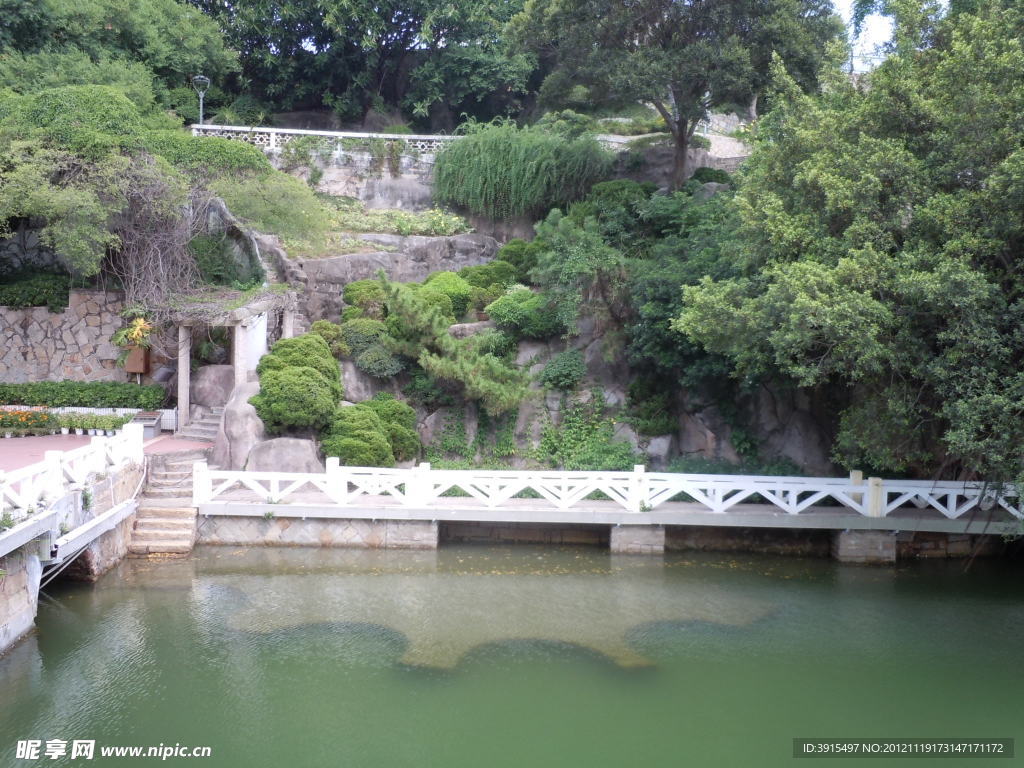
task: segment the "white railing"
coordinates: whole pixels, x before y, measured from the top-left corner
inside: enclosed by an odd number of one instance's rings
[[[469,497],[486,509],[499,509],[528,497],[538,504],[561,510],[583,507],[596,500],[610,501],[629,512],[647,512],[673,501],[682,501],[721,515],[744,503],[767,504],[793,516],[814,507],[841,507],[867,517],[882,518],[901,508],[933,509],[953,520],[976,508],[988,510],[998,506],[1018,518],[1024,518],[1016,487],[969,483],[863,479],[855,472],[848,478],[832,478],[648,473],[642,465],[629,472],[606,472],[438,470],[425,463],[411,469],[372,468],[340,466],[336,458],[329,458],[324,473],[290,473],[211,470],[204,461],[194,464],[193,505],[198,507],[210,503],[294,503],[345,507],[371,502],[375,506],[438,507],[450,502],[452,493]]]
[[[141,463],[143,459],[143,428],[141,424],[128,423],[113,437],[93,437],[87,445],[68,451],[45,451],[43,461],[8,472],[0,471],[0,517],[10,516],[15,522],[47,508],[48,504],[60,498],[71,485],[83,485],[91,475],[104,473],[128,463]]]
[[[424,153],[435,153],[460,137],[447,135],[395,134],[379,133],[342,132],[260,127],[229,126],[204,124],[199,126],[194,123],[191,127],[193,136],[208,136],[240,140],[270,151],[279,149],[297,138],[304,136],[315,136],[335,141],[337,146],[341,146],[344,140],[371,140],[402,141],[405,147]]]

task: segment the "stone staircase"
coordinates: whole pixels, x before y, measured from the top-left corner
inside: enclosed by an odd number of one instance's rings
[[[151,456],[149,475],[146,487],[141,496],[129,546],[129,554],[138,557],[160,554],[176,554],[183,555],[191,552],[195,542],[197,530],[197,510],[192,505],[192,462],[208,458],[206,450],[190,450]]]
[[[209,412],[201,418],[191,422],[174,435],[178,438],[199,441],[213,442],[218,432],[224,411],[224,407],[212,407]]]

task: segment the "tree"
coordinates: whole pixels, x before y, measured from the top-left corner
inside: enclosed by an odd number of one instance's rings
[[[591,102],[649,100],[666,122],[675,146],[674,184],[678,187],[688,177],[687,151],[695,129],[711,108],[752,103],[765,86],[772,51],[782,56],[787,65],[810,89],[828,43],[837,38],[843,28],[826,0],[705,0],[698,2],[652,0],[624,3],[613,0],[529,0],[523,13],[514,18],[510,29],[519,43],[534,50],[553,67],[541,91],[554,100],[584,86]]]
[[[836,458],[848,465],[925,475],[979,475],[998,480],[1020,478],[1024,464],[1024,379],[1019,372],[1024,355],[1024,286],[1019,267],[1024,237],[1024,135],[1019,118],[1024,110],[1024,10],[982,1],[977,12],[912,18],[897,30],[898,47],[859,90],[836,71],[821,96],[805,96],[777,63],[776,76],[782,90],[776,108],[758,123],[756,150],[748,163],[739,197],[742,236],[737,255],[745,273],[687,288],[676,327],[711,351],[727,355],[740,378],[782,373],[805,387],[827,392],[839,413]]]

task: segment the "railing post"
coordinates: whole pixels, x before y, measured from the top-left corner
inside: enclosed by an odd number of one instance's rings
[[[86,464],[88,468],[86,474],[90,473],[103,474],[106,470],[106,437],[92,436],[89,445],[90,449]]]
[[[60,497],[63,491],[64,481],[62,465],[61,459],[62,455],[62,451],[46,451],[44,454],[44,463],[46,467],[44,484],[47,490],[52,490],[53,498],[56,499]]]
[[[329,497],[338,505],[343,505],[346,503],[347,491],[347,484],[342,474],[340,464],[340,459],[335,456],[330,456],[326,458],[325,467],[325,472],[327,479],[327,492]]]
[[[137,464],[142,464],[144,460],[144,424],[137,422],[129,422],[122,427],[122,437],[127,459],[132,463]]]
[[[211,499],[212,493],[212,479],[209,472],[209,468],[206,461],[197,461],[193,463],[193,494],[192,505],[197,508],[202,504],[207,502]]]
[[[269,133],[269,143],[268,148],[271,150],[275,150],[277,147],[277,132],[272,130]]]
[[[8,482],[6,476],[6,472],[0,469],[0,516],[3,516],[7,505],[7,494]]]
[[[420,462],[417,467],[409,472],[409,479],[406,484],[405,503],[410,506],[429,506],[430,499],[427,490],[429,486],[429,474],[431,467],[430,462]]]
[[[630,504],[629,511],[638,513],[642,511],[647,504],[647,497],[648,483],[645,475],[646,469],[645,465],[634,465],[632,476],[630,478],[631,487],[629,497]]]
[[[867,517],[880,518],[885,516],[885,497],[883,483],[882,479],[876,477],[868,478],[867,507]]]
[[[851,470],[849,476],[851,486],[862,486],[864,483],[863,472],[860,470]],[[863,500],[863,494],[859,493],[851,493],[850,497],[852,501],[858,504],[861,504]]]

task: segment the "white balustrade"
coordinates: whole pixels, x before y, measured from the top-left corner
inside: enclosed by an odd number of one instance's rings
[[[471,498],[480,508],[493,509],[524,504],[523,498],[560,510],[584,507],[596,500],[610,501],[629,512],[649,512],[669,502],[682,501],[715,514],[727,514],[741,504],[768,505],[791,515],[822,507],[842,508],[866,517],[884,517],[902,508],[932,509],[953,520],[976,508],[991,509],[997,506],[1015,517],[1024,518],[1016,487],[969,483],[868,479],[865,485],[858,472],[847,478],[711,475],[646,472],[642,465],[629,472],[569,472],[553,470],[458,470],[432,469],[428,463],[409,469],[342,466],[332,457],[323,473],[291,473],[212,470],[202,461],[194,466],[194,505],[214,503],[274,503],[289,502],[319,506],[350,506],[360,504],[425,508],[445,506],[453,492]]]
[[[84,485],[91,475],[102,474],[129,463],[141,463],[143,459],[143,425],[130,423],[125,425],[116,435],[109,437],[93,437],[88,444],[69,451],[46,451],[43,461],[8,472],[0,472],[0,516],[9,515],[15,521],[44,510],[50,502],[57,501],[72,485]]]
[[[424,153],[435,153],[460,137],[445,135],[397,134],[323,131],[264,127],[252,127],[203,124],[191,126],[193,135],[225,138],[243,141],[267,150],[277,150],[299,137],[306,136],[315,136],[334,141],[339,145],[344,140],[369,140],[402,141],[405,147]]]

